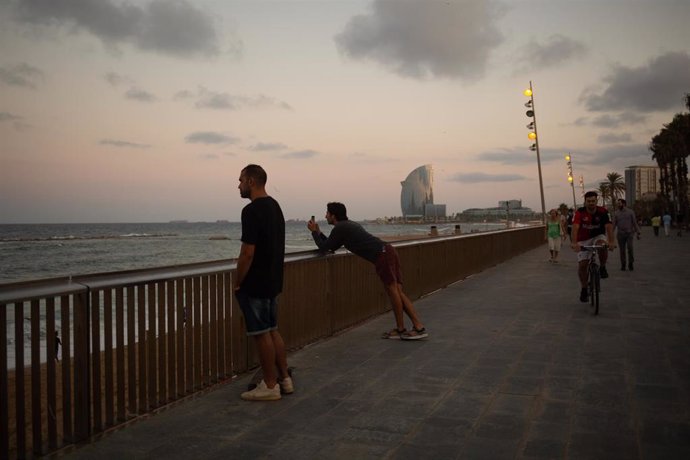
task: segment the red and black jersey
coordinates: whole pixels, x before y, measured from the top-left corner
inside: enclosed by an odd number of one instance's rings
[[[587,240],[599,235],[606,234],[605,226],[610,223],[611,223],[608,211],[604,207],[597,206],[594,214],[590,214],[585,207],[579,208],[576,212],[572,223],[580,225],[577,236],[577,242]]]

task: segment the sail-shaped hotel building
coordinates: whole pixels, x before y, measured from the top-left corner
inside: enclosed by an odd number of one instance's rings
[[[405,180],[401,182],[402,187],[401,194],[401,206],[402,214],[405,219],[417,219],[445,217],[445,205],[435,205],[433,194],[433,172],[432,165],[424,165],[417,168],[410,173]]]

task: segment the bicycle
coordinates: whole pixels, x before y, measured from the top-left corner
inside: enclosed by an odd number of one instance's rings
[[[599,254],[598,250],[607,249],[608,245],[589,245],[587,246],[581,246],[581,248],[592,253],[589,258],[588,269],[588,285],[587,287],[590,300],[590,304],[593,309],[593,314],[598,316],[600,301],[600,267]]]

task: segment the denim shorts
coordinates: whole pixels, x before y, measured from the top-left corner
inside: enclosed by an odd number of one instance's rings
[[[277,329],[277,302],[276,298],[252,298],[240,290],[236,292],[236,297],[244,317],[248,336],[263,334]]]

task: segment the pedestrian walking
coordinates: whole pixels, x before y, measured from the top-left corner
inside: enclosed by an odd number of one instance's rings
[[[664,227],[665,236],[668,237],[670,236],[670,229],[672,220],[671,215],[667,212],[666,211],[662,217],[662,219]]]
[[[557,263],[562,241],[565,237],[565,228],[563,219],[561,219],[556,209],[551,209],[549,212],[549,217],[547,221],[547,229],[548,245],[550,253],[550,257],[549,262],[553,263]]]
[[[659,232],[661,220],[661,218],[659,215],[655,215],[655,216],[651,218],[651,223],[655,237],[659,237]]]
[[[621,198],[617,200],[618,209],[614,214],[614,219],[613,223],[617,238],[620,254],[621,270],[626,271],[626,255],[627,257],[627,266],[628,270],[633,271],[634,267],[634,249],[633,245],[634,237],[640,238],[640,229],[634,211],[626,206],[626,200]]]
[[[310,220],[307,225],[317,246],[323,251],[334,251],[343,246],[356,255],[365,259],[374,265],[391,303],[395,319],[395,328],[390,331],[383,333],[382,338],[389,339],[416,340],[426,338],[428,334],[413,305],[402,289],[402,278],[400,262],[397,252],[393,246],[368,233],[361,225],[348,219],[345,205],[338,202],[329,202],[327,206],[326,219],[329,225],[333,225],[333,229],[327,238],[321,231],[315,220]],[[412,329],[408,331],[405,327],[403,312],[408,316],[412,323]]]
[[[571,207],[568,211],[566,218],[566,232],[568,236],[568,238],[571,238],[573,221],[574,215],[574,209],[572,208]],[[571,241],[572,243],[572,238]]]
[[[262,166],[250,164],[241,171],[238,187],[242,198],[247,198],[252,201],[243,208],[241,216],[242,227],[241,246],[234,282],[234,291],[244,318],[248,337],[253,337],[256,345],[263,374],[263,378],[253,390],[242,393],[242,399],[253,401],[281,400],[281,393],[289,394],[294,391],[293,381],[289,375],[284,341],[278,329],[277,318],[277,296],[281,293],[283,285],[283,271],[285,247],[285,221],[279,203],[267,194],[265,187],[267,175]]]

